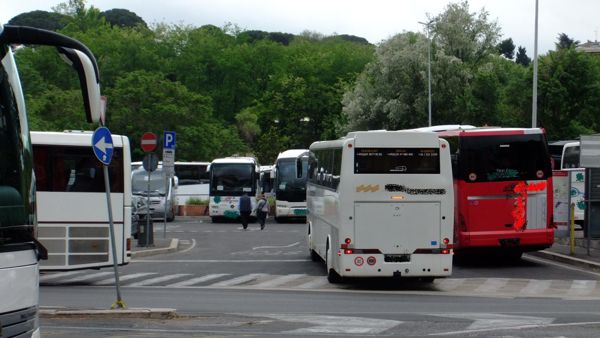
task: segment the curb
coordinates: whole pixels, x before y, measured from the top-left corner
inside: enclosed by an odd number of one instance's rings
[[[133,258],[138,257],[142,257],[160,254],[167,253],[176,252],[178,248],[179,239],[175,238],[172,238],[168,247],[151,249],[144,250],[134,251],[131,252],[131,257]]]
[[[46,309],[42,308],[39,311],[40,318],[74,317],[89,317],[91,316],[95,318],[113,318],[117,317],[122,318],[134,318],[157,319],[172,319],[176,317],[176,310],[171,308],[138,308],[122,309],[100,310],[101,309],[93,310],[82,310],[62,309],[50,308]]]
[[[600,263],[595,262],[583,259],[549,251],[543,250],[544,251],[530,252],[526,254],[530,255],[555,261],[567,264],[590,269],[600,271]]]

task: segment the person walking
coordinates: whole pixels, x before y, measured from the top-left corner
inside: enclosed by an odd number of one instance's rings
[[[242,224],[243,229],[246,230],[248,226],[248,223],[250,215],[252,211],[252,205],[251,200],[247,193],[244,193],[240,198],[238,207]]]
[[[266,218],[268,214],[269,206],[265,196],[262,192],[259,196],[256,207],[256,212],[257,218],[259,222],[261,230],[263,230],[265,226],[265,224]]]

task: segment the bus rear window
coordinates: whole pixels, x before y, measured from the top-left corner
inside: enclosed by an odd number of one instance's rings
[[[459,169],[457,174],[464,180],[470,182],[490,182],[524,180],[536,180],[547,179],[551,174],[551,159],[543,135],[539,134],[523,135],[507,135],[476,137],[462,137],[459,153]]]
[[[440,156],[438,148],[355,148],[354,174],[440,174]]]

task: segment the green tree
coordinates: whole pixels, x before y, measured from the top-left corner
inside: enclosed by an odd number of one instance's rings
[[[496,21],[489,21],[489,13],[483,9],[478,13],[473,13],[469,12],[469,4],[467,0],[460,3],[452,3],[448,4],[444,11],[433,19],[433,37],[437,45],[447,54],[455,57],[465,62],[476,65],[490,54],[495,52],[497,42],[500,36],[500,29]]]
[[[135,71],[118,80],[114,89],[107,92],[109,98],[108,113],[109,118],[107,123],[115,133],[120,133],[129,136],[133,151],[132,156],[138,158],[142,155],[139,149],[139,141],[144,131],[153,131],[160,134],[164,130],[171,130],[177,132],[178,136],[177,155],[179,159],[196,160],[209,160],[224,154],[230,154],[236,151],[247,149],[242,142],[233,126],[226,126],[215,121],[211,114],[212,110],[209,98],[192,92],[179,83],[170,81],[160,74],[143,71]]]
[[[111,9],[101,13],[101,16],[104,17],[107,22],[113,26],[133,28],[139,25],[147,29],[147,25],[145,21],[135,13],[130,11],[126,9]]]
[[[516,56],[515,62],[518,64],[525,66],[527,66],[530,64],[531,60],[527,55],[525,47],[519,46],[518,49]]]
[[[8,25],[17,25],[34,27],[48,30],[57,31],[63,28],[65,24],[65,15],[58,13],[49,12],[40,10],[36,10],[30,12],[22,13],[14,17],[8,21]]]
[[[556,50],[573,48],[577,47],[578,44],[579,46],[580,41],[572,39],[568,35],[564,33],[560,33],[557,38],[558,42],[556,43],[555,44]]]
[[[540,124],[547,129],[551,138],[556,139],[575,137],[581,134],[591,133],[599,127],[597,117],[600,109],[598,105],[599,101],[597,97],[599,80],[599,74],[594,71],[594,65],[593,56],[578,51],[573,48],[563,48],[550,52],[547,56],[540,58],[539,69],[539,117]]]
[[[511,60],[514,58],[514,54],[515,46],[511,37],[500,42],[497,47],[499,53],[508,59]]]

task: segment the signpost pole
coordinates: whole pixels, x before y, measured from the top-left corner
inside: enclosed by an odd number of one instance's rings
[[[116,249],[115,235],[110,192],[110,181],[108,167],[112,159],[113,151],[113,141],[110,131],[105,127],[98,127],[92,136],[92,149],[96,157],[103,165],[103,171],[108,212],[110,239],[115,279],[115,283],[117,295],[117,299],[111,308],[113,309],[117,307],[122,309],[126,308],[126,304],[123,302],[120,291],[120,287]]]
[[[150,246],[150,220],[151,216],[150,207],[151,206],[150,201],[150,193],[151,171],[146,171],[148,172],[147,189],[147,203],[146,224],[146,228],[145,230],[146,234],[146,239],[145,246],[148,247]]]
[[[117,295],[117,299],[113,307],[126,308],[121,296],[120,289],[120,285],[118,269],[116,248],[114,227],[112,209],[112,205],[110,197],[110,187],[108,167],[107,165],[103,165],[103,169],[107,202],[108,207],[109,225],[111,241],[111,246],[113,261],[113,265],[115,277],[115,282]]]

